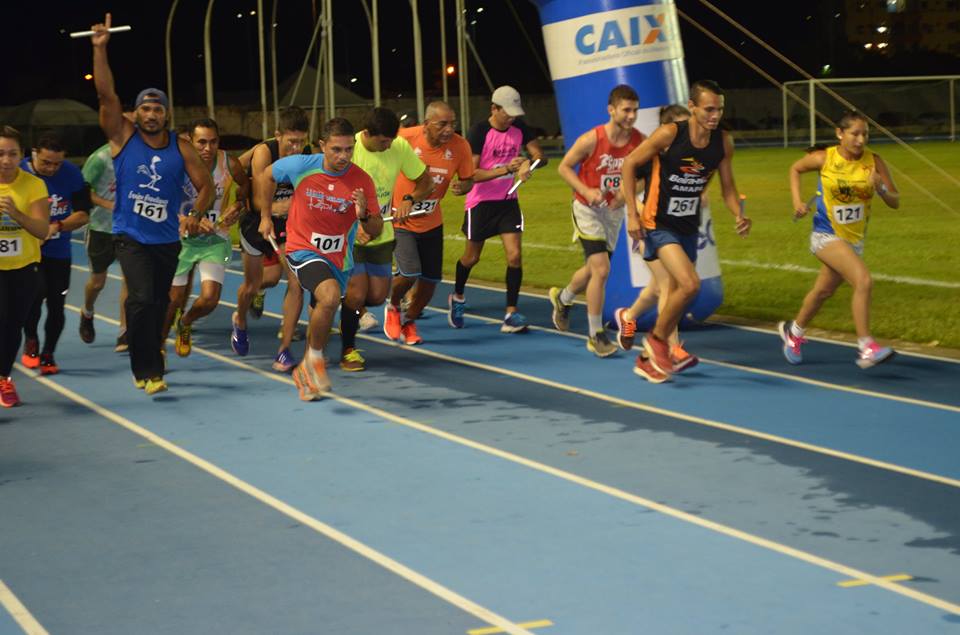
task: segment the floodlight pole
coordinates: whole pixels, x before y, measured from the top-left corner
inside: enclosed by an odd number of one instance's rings
[[[816,115],[815,92],[815,81],[811,79],[812,80],[808,80],[808,93],[809,115],[810,137],[810,147],[816,146]]]
[[[373,86],[374,106],[378,108],[381,104],[379,42],[378,7],[378,0],[372,0],[372,12],[366,0],[361,0],[365,12],[367,17],[371,40],[371,47],[373,78]]]
[[[173,130],[176,126],[175,121],[174,98],[173,73],[171,47],[171,41],[172,25],[175,13],[179,0],[174,0],[169,13],[166,27],[165,46],[165,53],[167,77],[167,91],[169,107],[170,121],[170,125]]]
[[[271,50],[271,61],[274,117],[274,130],[279,126],[279,105],[278,84],[276,54],[276,17],[279,0],[273,0],[271,16],[271,34],[270,38]]]
[[[491,95],[494,90],[494,86],[490,77],[480,57],[473,41],[466,32],[464,35],[466,43],[467,43],[480,70],[487,84]]]
[[[445,0],[439,0],[440,37],[441,47],[441,68],[442,88],[443,102],[448,103],[449,97],[448,92],[447,69],[446,27],[445,18]]]
[[[317,20],[312,37],[307,49],[304,60],[299,73],[292,92],[290,102],[288,106],[294,105],[307,66],[309,62],[310,55],[314,47],[315,42],[323,23],[322,14]],[[318,62],[317,72],[320,72],[319,64]]]
[[[333,24],[333,0],[326,0],[326,34],[327,54],[326,101],[326,118],[329,119],[335,116],[335,105],[336,107],[335,92],[334,59]]]
[[[215,119],[213,88],[212,54],[211,41],[211,31],[212,11],[215,0],[209,0],[206,12],[204,27],[204,56],[206,95],[208,111],[208,115],[211,119]]]
[[[423,117],[424,111],[424,92],[423,81],[422,52],[421,31],[418,10],[418,0],[410,0],[410,4],[413,20],[414,58],[416,90],[418,120]]]
[[[956,141],[956,115],[955,82],[954,78],[949,80],[949,104],[950,120],[950,141]]]
[[[268,135],[267,110],[266,78],[265,61],[265,48],[263,24],[263,0],[257,0],[257,19],[259,63],[262,122],[262,138],[266,139]]]
[[[457,13],[456,17],[458,50],[459,81],[460,115],[461,130],[464,132],[469,129],[470,122],[469,101],[467,74],[468,61],[465,40],[465,17],[464,0],[456,0],[455,4]]]

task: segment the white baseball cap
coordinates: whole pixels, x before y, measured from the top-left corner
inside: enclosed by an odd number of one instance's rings
[[[510,117],[516,117],[524,115],[524,111],[521,105],[521,98],[519,92],[509,85],[504,85],[496,89],[493,93],[491,101],[502,108]]]

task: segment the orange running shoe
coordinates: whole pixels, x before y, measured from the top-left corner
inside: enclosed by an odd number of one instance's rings
[[[402,333],[401,318],[399,309],[388,302],[385,307],[384,312],[384,320],[383,329],[386,337],[392,341],[396,341],[401,338]]]
[[[671,357],[673,361],[673,372],[677,373],[682,372],[697,365],[699,361],[698,357],[686,351],[683,347],[683,343],[681,342],[671,347]]]
[[[24,343],[24,351],[21,357],[21,362],[25,367],[33,369],[37,368],[40,364],[40,359],[38,354],[39,344],[37,339],[27,338]]]
[[[404,343],[408,345],[415,345],[422,344],[423,340],[419,335],[414,321],[409,321],[401,326],[401,336]]]

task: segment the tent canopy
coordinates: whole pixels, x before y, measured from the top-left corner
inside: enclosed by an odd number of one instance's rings
[[[11,126],[23,128],[55,128],[65,126],[92,126],[99,127],[98,112],[85,104],[71,99],[42,99],[24,103],[15,107],[8,112],[8,121]]]

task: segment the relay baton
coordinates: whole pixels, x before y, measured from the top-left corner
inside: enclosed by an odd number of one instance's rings
[[[430,213],[431,210],[417,210],[419,211],[414,211],[408,214],[406,218],[421,216]],[[382,218],[383,222],[392,221],[396,218],[392,215],[389,215]],[[391,211],[397,211],[394,207]]]
[[[267,237],[270,244],[277,254],[281,253],[280,252],[280,249],[273,235],[270,235]]]
[[[511,187],[507,192],[507,196],[512,195],[519,187],[524,181],[518,179]],[[538,158],[531,163],[530,170],[531,174],[541,163],[541,159]]]
[[[816,202],[821,193],[818,192],[812,196],[807,202],[805,206],[805,210],[809,210]],[[800,216],[797,216],[795,212],[793,219],[793,223],[797,222],[800,218]]]
[[[92,37],[96,32],[92,30],[88,30],[86,31],[70,32],[69,37],[74,39],[86,37]],[[133,28],[129,25],[121,25],[123,26],[110,27],[107,31],[111,33],[124,32],[129,31]]]

